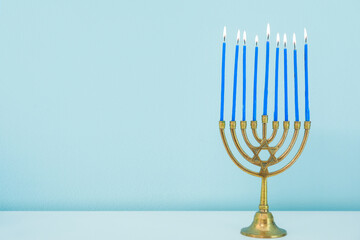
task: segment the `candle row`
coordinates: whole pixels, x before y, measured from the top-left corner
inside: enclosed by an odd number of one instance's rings
[[[268,23],[267,28],[266,39],[266,51],[265,74],[264,100],[263,105],[263,115],[267,115],[268,91],[269,70],[270,48],[270,27]],[[304,37],[305,41],[304,50],[305,85],[305,120],[310,122],[309,100],[308,77],[308,52],[307,33],[305,28],[304,30]],[[224,121],[224,98],[225,74],[226,32],[226,27],[224,27],[223,38],[222,63],[221,86],[221,98],[220,121]],[[294,60],[293,58],[294,66],[294,86],[295,108],[295,120],[299,122],[298,91],[297,61],[296,36],[294,32],[293,37],[293,43],[294,47],[293,52]],[[277,33],[276,43],[275,64],[275,93],[274,116],[274,121],[278,121],[278,81],[279,57],[280,37]],[[243,37],[243,87],[242,110],[242,121],[246,121],[246,33],[244,30]],[[234,80],[233,91],[233,96],[232,121],[235,121],[236,103],[237,78],[238,66],[239,45],[240,37],[240,31],[238,31],[235,52]],[[284,83],[285,121],[288,121],[288,104],[287,69],[287,38],[285,33],[284,35],[283,41],[284,43]],[[255,38],[255,52],[254,75],[253,104],[253,121],[256,121],[257,89],[258,47],[258,35]]]

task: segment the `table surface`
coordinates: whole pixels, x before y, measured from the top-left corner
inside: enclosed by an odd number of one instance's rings
[[[198,240],[203,239],[209,240],[213,239],[220,240],[224,239],[228,240],[253,239],[240,235],[240,229],[250,224],[253,218],[254,212],[224,211],[133,211],[113,211],[103,212],[97,211],[69,212],[25,212],[17,211],[15,212],[0,212],[0,239],[23,240],[36,240],[49,239],[53,240],[64,239],[68,240],[77,239],[114,239],[121,240],[141,239],[172,240],[177,239],[185,240],[194,239]],[[298,211],[290,212],[275,212],[273,214],[278,226],[287,230],[288,235],[281,239],[299,239],[303,240],[320,239],[335,240],[360,239],[360,212],[302,212]]]

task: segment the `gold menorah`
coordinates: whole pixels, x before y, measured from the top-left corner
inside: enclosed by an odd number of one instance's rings
[[[257,146],[252,145],[248,138],[246,130],[247,125],[247,121],[240,121],[240,127],[242,136],[247,146],[252,152],[253,156],[251,157],[246,153],[240,145],[236,132],[236,121],[230,121],[230,130],[233,142],[240,153],[247,161],[261,168],[259,172],[253,171],[243,166],[235,157],[230,149],[224,132],[225,126],[225,121],[220,121],[219,123],[220,133],[227,152],[233,162],[241,169],[247,173],[261,178],[262,180],[259,210],[255,215],[253,222],[250,226],[242,229],[241,232],[245,236],[261,238],[274,238],[281,237],[286,235],[286,230],[279,228],[275,223],[267,202],[267,178],[274,176],[283,172],[293,165],[299,157],[304,149],[309,133],[311,122],[306,120],[304,123],[304,135],[299,149],[291,161],[283,167],[278,170],[271,172],[267,168],[278,163],[286,158],[293,148],[298,137],[301,126],[301,121],[294,121],[294,132],[290,143],[283,153],[278,157],[275,156],[286,140],[290,126],[290,121],[283,121],[283,132],[281,138],[276,145],[270,147],[270,144],[276,137],[279,127],[279,121],[272,121],[272,126],[273,130],[271,136],[267,139],[267,130],[268,116],[263,114],[262,119],[262,137],[260,138],[257,132],[257,121],[251,121],[251,127],[253,135],[259,145]],[[260,159],[259,155],[261,151],[269,151],[270,157],[266,160]]]

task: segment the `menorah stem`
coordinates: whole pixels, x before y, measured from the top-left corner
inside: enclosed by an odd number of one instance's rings
[[[266,115],[262,115],[262,139],[265,140],[266,140],[267,136],[267,130],[268,116]]]
[[[249,227],[244,228],[241,230],[241,234],[251,237],[260,238],[276,238],[281,237],[286,235],[286,230],[280,228],[275,224],[274,219],[272,213],[268,211],[267,196],[267,177],[262,176],[261,196],[260,200],[259,211],[255,213],[254,219],[252,223]]]
[[[269,206],[268,208],[267,195],[267,179],[266,177],[262,177],[261,193],[260,200],[259,211],[262,212],[268,212]]]

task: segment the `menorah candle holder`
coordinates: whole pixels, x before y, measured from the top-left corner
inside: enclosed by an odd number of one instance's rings
[[[304,135],[300,146],[292,160],[283,167],[278,170],[269,173],[268,167],[277,164],[286,158],[292,150],[298,137],[301,126],[301,121],[294,121],[294,132],[290,143],[283,153],[278,157],[275,156],[284,143],[290,128],[290,121],[283,121],[283,132],[280,140],[274,145],[270,145],[277,135],[279,127],[279,121],[272,121],[272,128],[273,128],[271,136],[267,139],[267,133],[268,115],[262,115],[262,137],[260,138],[257,132],[257,121],[251,121],[251,131],[259,146],[255,146],[249,141],[246,130],[247,126],[247,121],[240,121],[240,127],[242,136],[247,146],[252,151],[253,155],[251,158],[240,145],[236,132],[236,121],[230,121],[230,130],[233,142],[244,159],[260,168],[259,172],[253,171],[243,166],[235,157],[229,147],[225,134],[225,121],[220,121],[219,125],[221,137],[227,152],[233,162],[243,171],[251,175],[259,177],[262,179],[260,203],[258,212],[256,212],[254,219],[251,225],[241,230],[241,234],[251,237],[262,238],[273,238],[282,237],[287,234],[286,230],[280,228],[275,224],[273,216],[269,209],[267,198],[267,178],[274,176],[283,172],[293,165],[299,157],[304,149],[309,133],[311,122],[306,120],[304,123]],[[270,157],[266,160],[260,159],[259,155],[261,151],[267,151],[270,153]]]

